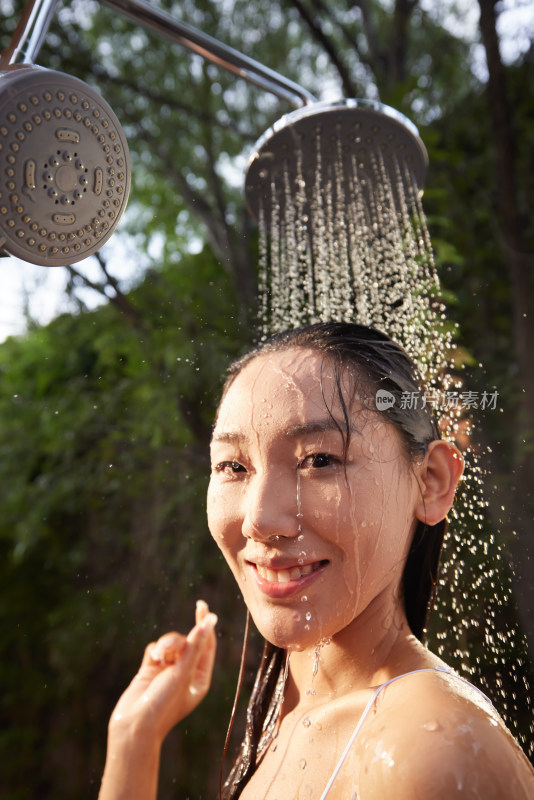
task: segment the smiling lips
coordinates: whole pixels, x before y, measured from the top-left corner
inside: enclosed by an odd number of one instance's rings
[[[317,573],[323,569],[329,562],[323,560],[303,565],[298,565],[287,568],[277,569],[269,568],[253,562],[248,562],[253,570],[257,581],[263,591],[270,595],[278,597],[285,596],[302,587],[317,577]]]
[[[316,569],[321,566],[321,562],[317,562],[314,564],[309,564],[300,566],[296,566],[289,569],[283,569],[275,570],[263,567],[257,564],[256,565],[256,569],[261,577],[271,582],[285,583],[289,583],[290,581],[299,580],[302,576],[310,574]]]

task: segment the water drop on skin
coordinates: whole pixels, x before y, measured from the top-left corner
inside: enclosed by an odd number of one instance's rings
[[[307,766],[307,763],[305,759],[303,758],[299,760],[298,765],[301,770],[305,770]]]
[[[310,727],[311,723],[310,719],[307,717],[305,717],[302,721],[302,723],[303,727],[308,728]]]
[[[423,729],[429,732],[434,732],[438,731],[442,728],[437,720],[430,720],[422,725]]]
[[[320,655],[320,645],[318,645],[315,650],[313,667],[312,670],[312,684],[319,670],[319,665],[321,660]]]

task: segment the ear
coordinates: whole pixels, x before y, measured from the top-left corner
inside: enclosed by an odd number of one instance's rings
[[[460,452],[452,443],[441,440],[434,440],[429,445],[423,463],[418,473],[418,480],[420,488],[419,500],[416,506],[416,519],[432,526],[444,519],[452,506],[457,485],[464,468],[464,461]]]

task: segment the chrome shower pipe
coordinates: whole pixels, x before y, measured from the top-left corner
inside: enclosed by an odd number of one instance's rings
[[[0,54],[0,70],[14,63],[19,59],[19,63],[34,64],[37,57],[55,12],[58,0],[29,0],[24,9],[22,15],[6,50]]]
[[[274,95],[298,108],[317,102],[317,98],[301,86],[258,62],[197,29],[175,19],[172,15],[157,8],[143,0],[98,0],[103,4],[159,35],[181,45],[257,87]],[[13,63],[23,49],[27,39],[28,44],[24,52],[24,63],[34,63],[54,12],[57,0],[30,0],[9,46],[2,56],[2,64]]]
[[[248,82],[287,101],[297,108],[317,102],[317,98],[299,85],[273,70],[231,48],[212,37],[187,24],[178,21],[169,14],[142,0],[99,0],[105,5],[120,12],[121,14],[166,38],[180,44],[230,72],[244,79]]]

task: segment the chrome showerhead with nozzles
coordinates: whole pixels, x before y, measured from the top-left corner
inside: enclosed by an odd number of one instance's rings
[[[0,75],[0,174],[6,177],[0,189],[0,246],[11,254],[31,263],[47,266],[72,264],[96,252],[114,231],[126,206],[130,187],[130,162],[126,138],[113,111],[100,95],[80,80],[62,73],[30,65],[10,65]]]
[[[98,93],[76,78],[34,65],[54,13],[57,0],[29,0],[8,47],[0,56],[0,172],[7,179],[0,187],[0,249],[29,262],[45,266],[72,264],[96,252],[114,231],[126,206],[130,185],[130,162],[126,138],[114,113]],[[310,93],[286,78],[142,0],[100,0],[116,11],[160,35],[184,46],[253,84],[299,106],[316,100]],[[22,64],[14,63],[23,54]]]
[[[248,209],[257,220],[261,214],[269,220],[275,186],[277,204],[284,205],[286,191],[293,197],[299,191],[301,182],[312,192],[318,188],[317,181],[329,174],[333,165],[344,175],[357,172],[359,182],[368,185],[370,192],[380,172],[393,188],[408,172],[419,191],[423,186],[428,164],[427,153],[415,127],[406,117],[395,110],[378,102],[348,99],[333,103],[318,102],[296,110],[284,116],[258,140],[249,161],[245,182],[245,193]]]

